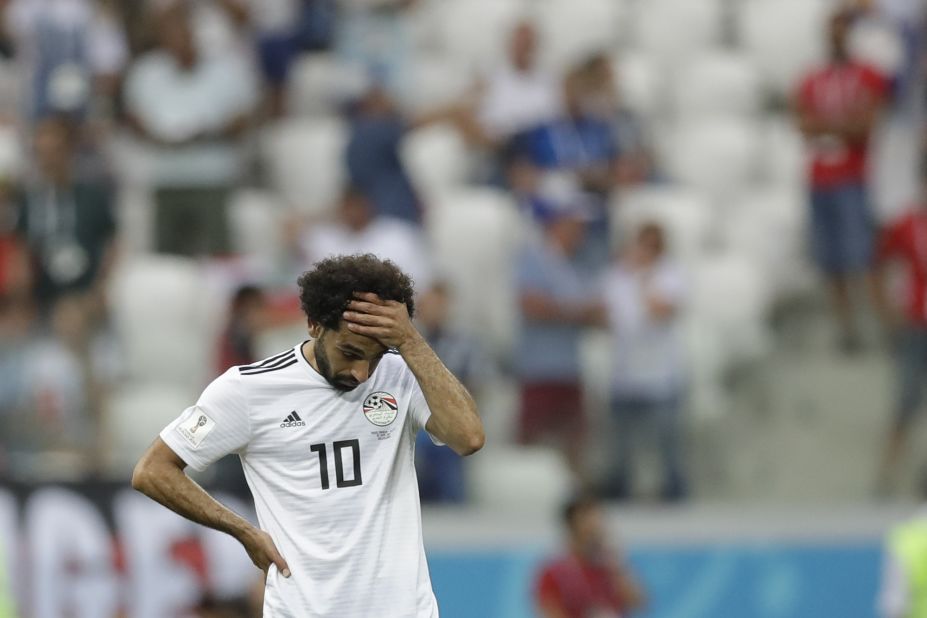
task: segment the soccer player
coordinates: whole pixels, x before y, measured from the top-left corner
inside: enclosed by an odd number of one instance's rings
[[[412,281],[393,264],[368,254],[327,258],[299,278],[300,296],[311,339],[261,362],[231,368],[206,388],[199,400],[165,428],[136,466],[132,481],[135,488],[188,519],[230,534],[242,543],[255,565],[266,572],[265,618],[357,617],[436,618],[438,613],[422,544],[420,507],[413,463],[413,444],[420,429],[464,456],[478,451],[484,443],[483,428],[472,396],[439,360],[409,320],[414,310]],[[186,465],[200,471],[227,453],[238,453],[254,498],[260,529],[220,504],[183,473]]]

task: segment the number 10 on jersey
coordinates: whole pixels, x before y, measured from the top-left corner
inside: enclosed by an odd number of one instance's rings
[[[352,487],[362,485],[362,479],[359,444],[357,439],[332,442],[332,448],[335,460],[336,484],[338,488]],[[321,479],[321,489],[327,491],[330,487],[328,465],[328,455],[327,446],[323,443],[310,445],[310,451],[318,453]],[[352,450],[353,470],[353,478],[345,479],[343,459],[343,451],[346,447]]]

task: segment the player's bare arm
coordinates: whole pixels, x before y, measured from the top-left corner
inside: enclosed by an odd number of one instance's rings
[[[185,518],[230,535],[242,544],[256,566],[266,572],[272,563],[285,578],[290,576],[289,568],[268,534],[258,528],[217,501],[185,474],[186,463],[164,443],[161,438],[157,438],[142,457],[134,469],[132,480],[133,488]]]
[[[387,347],[397,349],[418,381],[432,414],[426,427],[427,431],[463,456],[472,454],[482,448],[485,440],[484,431],[475,402],[469,392],[443,364],[411,322],[406,304],[395,301],[383,301],[376,294],[358,293],[343,316],[349,329],[353,332],[374,338]]]

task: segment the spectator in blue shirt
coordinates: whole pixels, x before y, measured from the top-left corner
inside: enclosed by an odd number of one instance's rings
[[[585,327],[604,325],[604,309],[590,284],[574,260],[584,241],[587,212],[574,203],[548,209],[544,215],[542,238],[523,249],[517,260],[516,271],[521,328],[516,354],[518,375],[521,383],[521,407],[518,439],[523,444],[534,444],[552,441],[559,446],[578,480],[583,477],[581,456],[585,434],[585,428],[580,371],[580,340]]]

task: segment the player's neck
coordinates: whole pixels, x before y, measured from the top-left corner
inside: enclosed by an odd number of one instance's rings
[[[312,339],[303,343],[301,347],[301,351],[305,359],[316,372],[320,373],[315,353],[315,346],[316,340]]]

